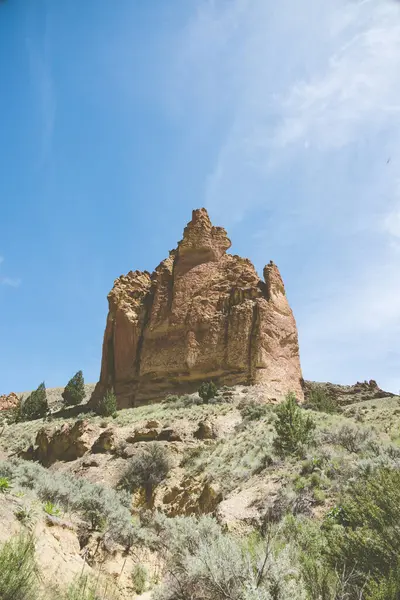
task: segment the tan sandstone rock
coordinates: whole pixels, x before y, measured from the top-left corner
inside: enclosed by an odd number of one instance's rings
[[[1,395],[0,398],[0,411],[6,410],[10,410],[17,407],[19,402],[17,395],[15,393],[11,393],[7,395]]]
[[[96,440],[92,446],[91,451],[93,453],[101,453],[112,452],[115,447],[115,442],[114,429],[109,429],[104,430]]]
[[[213,439],[217,437],[216,433],[212,424],[208,421],[202,421],[198,423],[198,427],[196,431],[194,433],[194,437],[200,440],[211,439]]]
[[[49,466],[57,461],[72,461],[83,456],[91,447],[91,438],[92,428],[86,421],[78,420],[74,425],[65,424],[59,429],[54,429],[50,427],[45,427],[39,430],[36,437],[36,447],[33,457],[45,466]]]
[[[226,254],[231,244],[224,229],[212,226],[206,209],[195,210],[179,244],[153,273],[134,271],[117,279],[108,297],[109,308],[103,346],[101,376],[91,400],[93,404],[111,387],[115,389],[119,408],[134,406],[157,399],[168,393],[179,393],[195,391],[203,380],[213,380],[219,385],[253,384],[262,383],[265,387],[266,398],[280,398],[289,391],[294,391],[299,399],[303,399],[302,381],[296,324],[285,294],[284,286],[278,269],[271,261],[264,269],[264,281],[260,279],[250,260]]]

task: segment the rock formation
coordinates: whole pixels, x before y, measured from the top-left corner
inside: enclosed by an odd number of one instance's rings
[[[13,393],[11,393],[7,395],[1,395],[0,398],[0,411],[7,411],[15,408],[18,406],[19,402],[18,398],[16,394],[12,392]]]
[[[101,375],[91,400],[92,405],[111,387],[115,389],[119,408],[135,406],[163,397],[167,393],[180,393],[196,390],[203,380],[213,380],[219,385],[264,384],[266,397],[280,398],[289,391],[294,391],[299,399],[303,400],[302,381],[296,324],[285,294],[284,286],[278,269],[271,261],[264,269],[264,280],[260,280],[252,263],[248,259],[226,254],[231,245],[224,228],[212,226],[206,209],[195,210],[178,245],[153,273],[134,271],[118,278],[108,297],[109,308],[103,346]]]

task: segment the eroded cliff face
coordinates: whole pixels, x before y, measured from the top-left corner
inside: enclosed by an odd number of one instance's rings
[[[226,254],[231,244],[224,229],[212,226],[206,209],[195,210],[176,249],[158,267],[151,276],[148,272],[133,271],[117,279],[108,297],[109,311],[104,338],[101,375],[92,399],[93,403],[110,387],[114,387],[119,407],[129,407],[157,399],[168,393],[181,393],[195,390],[202,381],[212,379],[220,385],[252,384],[261,383],[265,385],[266,397],[280,398],[289,391],[294,391],[299,399],[303,399],[302,382],[296,324],[285,294],[284,286],[278,268],[271,262],[264,268],[264,281],[260,280],[250,260]]]

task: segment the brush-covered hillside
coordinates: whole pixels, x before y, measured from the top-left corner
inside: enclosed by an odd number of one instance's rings
[[[85,386],[85,400],[65,407],[59,390],[44,390],[47,406],[43,417],[24,413],[19,406],[1,412],[0,443],[0,600],[125,600],[134,598],[168,600],[393,600],[400,597],[400,469],[400,398],[384,392],[372,381],[349,386],[305,382],[305,402],[301,405],[291,393],[283,403],[266,403],[262,386],[219,388],[206,384],[196,394],[166,397],[159,403],[116,411],[112,397],[95,412],[85,406],[94,386]],[[42,395],[31,404],[41,407]],[[23,394],[21,405],[28,402],[29,394]]]

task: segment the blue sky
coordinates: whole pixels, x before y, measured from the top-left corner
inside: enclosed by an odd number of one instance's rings
[[[63,385],[76,370],[83,369],[87,381],[97,381],[107,307],[106,296],[115,278],[133,268],[152,270],[178,241],[194,207],[207,206],[214,224],[225,226],[233,242],[232,252],[250,257],[259,271],[272,258],[280,267],[298,324],[304,377],[345,383],[374,378],[386,389],[400,390],[400,3],[393,0],[235,0],[120,0],[116,3],[94,0],[64,2],[8,0],[0,5],[0,224],[0,392],[28,390],[45,380],[48,387]]]

